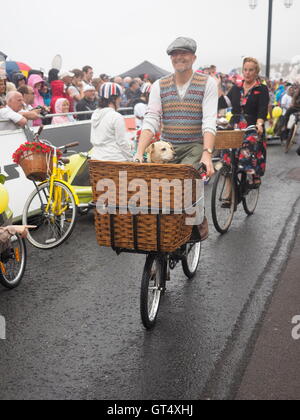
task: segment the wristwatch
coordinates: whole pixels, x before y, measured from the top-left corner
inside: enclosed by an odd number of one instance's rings
[[[207,152],[212,155],[214,152],[212,149],[208,148],[207,148],[202,151],[204,152],[202,153]]]

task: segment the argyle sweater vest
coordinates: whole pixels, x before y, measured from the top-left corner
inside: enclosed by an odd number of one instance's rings
[[[203,114],[202,107],[206,84],[207,84],[208,76],[199,73],[195,73],[184,98],[181,100],[178,93],[174,75],[168,76],[160,80],[160,84],[162,108],[163,113],[162,120],[162,140],[176,144],[199,142],[202,138],[202,126]]]

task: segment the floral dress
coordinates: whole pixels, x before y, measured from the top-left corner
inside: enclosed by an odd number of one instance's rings
[[[244,90],[244,81],[234,87],[234,93],[229,98],[233,102],[233,115],[231,123],[235,128],[244,129],[251,125],[255,125],[258,118],[266,119],[268,111],[268,93],[260,81],[257,81],[253,88],[246,94]],[[246,132],[243,144],[241,149],[237,150],[236,157],[238,161],[238,165],[240,170],[258,178],[264,176],[266,168],[267,144],[265,134],[261,139],[258,135],[256,130]],[[229,151],[225,151],[223,155],[223,161],[228,164],[231,164],[231,154]],[[249,109],[251,113],[249,116]],[[237,99],[239,102],[237,105]]]

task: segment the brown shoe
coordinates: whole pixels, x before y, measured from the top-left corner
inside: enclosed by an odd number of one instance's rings
[[[200,241],[204,241],[208,238],[209,234],[208,221],[206,217],[205,217],[203,222],[202,224],[193,226],[193,229],[191,239],[193,241],[199,242]]]

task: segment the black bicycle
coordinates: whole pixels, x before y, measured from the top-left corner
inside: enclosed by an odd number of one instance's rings
[[[212,193],[212,216],[214,225],[217,231],[222,234],[227,233],[232,223],[234,214],[241,202],[246,213],[249,217],[254,214],[258,203],[260,191],[260,186],[251,185],[248,181],[247,174],[239,170],[238,161],[236,157],[236,150],[241,148],[245,132],[256,131],[256,126],[249,126],[246,131],[235,131],[218,133],[216,148],[226,149],[230,150],[231,158],[231,165],[223,162],[221,167],[216,176]],[[227,144],[234,147],[226,147],[222,141],[218,146],[218,136],[220,139],[222,135],[232,138]]]

